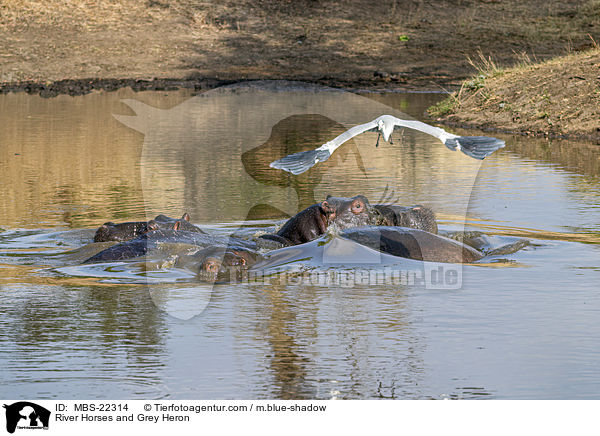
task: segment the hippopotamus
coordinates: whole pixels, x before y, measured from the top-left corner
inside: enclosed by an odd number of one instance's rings
[[[151,230],[133,239],[119,243],[99,252],[93,256],[84,261],[84,263],[89,263],[113,261],[118,261],[146,255],[150,251],[158,250],[166,254],[180,254],[178,253],[170,253],[170,251],[177,250],[184,246],[188,249],[192,248],[202,249],[208,247],[229,247],[251,249],[256,249],[256,243],[238,238],[209,235],[203,232],[192,232],[185,230],[179,230],[179,223],[175,223],[172,229],[161,229]]]
[[[178,223],[178,229],[193,232],[203,233],[203,231],[189,222],[191,217],[185,212],[180,219],[172,218],[162,214],[147,222],[143,221],[118,223],[107,222],[98,228],[94,237],[94,242],[105,242],[112,241],[123,242],[135,238],[152,230],[156,230],[160,228],[167,229],[174,228],[175,224]]]
[[[184,267],[197,273],[200,279],[211,282],[225,280],[239,280],[246,270],[262,259],[261,255],[255,251],[241,247],[208,247],[193,254],[180,256],[176,261],[175,266],[180,267]]]
[[[458,241],[437,235],[420,229],[392,226],[363,226],[365,227],[350,228],[343,230],[339,235],[366,246],[379,251],[401,257],[424,261],[454,263],[469,263],[481,259],[484,255],[475,249]]]
[[[344,228],[365,225],[369,223],[369,203],[365,196],[359,195],[351,198],[337,197],[328,196],[326,200],[308,207],[287,221],[281,229],[274,235],[262,235],[261,238],[278,242],[285,246],[301,244],[312,240],[325,233],[329,225],[335,220],[340,228]]]
[[[437,235],[438,230],[435,213],[429,208],[422,205],[416,205],[408,207],[393,205],[374,205],[373,207],[375,214],[372,224],[380,226],[395,226],[412,228],[424,230]]]
[[[140,222],[127,222],[121,223],[107,222],[98,228],[94,237],[94,242],[123,241],[131,239],[147,232],[148,230],[147,223],[145,220]]]
[[[194,225],[190,222],[190,214],[184,213],[180,219],[175,219],[162,214],[159,215],[152,220],[148,222],[150,230],[155,230],[159,228],[170,229],[168,228],[173,228],[177,230],[193,232],[198,233],[206,233],[198,227]],[[156,224],[156,227],[155,227],[151,224]]]
[[[371,206],[365,196],[359,195],[350,198],[340,197],[335,197],[328,195],[325,201],[315,204],[300,212],[286,222],[282,228],[275,234],[262,235],[260,239],[274,241],[282,246],[296,245],[310,241],[325,233],[330,225],[335,224],[338,230],[369,225],[384,226],[396,226],[420,229],[436,234],[438,230],[434,212],[425,206],[417,205],[409,207],[390,205],[377,205]]]

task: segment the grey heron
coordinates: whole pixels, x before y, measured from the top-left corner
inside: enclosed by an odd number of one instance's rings
[[[271,163],[270,167],[287,171],[295,175],[303,173],[319,162],[326,161],[337,148],[350,139],[365,132],[378,132],[376,147],[382,134],[384,140],[393,144],[391,136],[394,129],[408,128],[420,131],[436,137],[451,150],[459,150],[470,157],[481,160],[498,149],[506,146],[504,141],[493,137],[477,136],[459,136],[450,133],[441,128],[435,127],[419,121],[411,120],[403,120],[390,115],[382,115],[370,122],[352,127],[332,140],[324,144],[317,149],[291,154]]]

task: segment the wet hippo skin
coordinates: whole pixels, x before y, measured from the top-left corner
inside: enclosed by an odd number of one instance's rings
[[[435,213],[429,208],[421,205],[417,205],[408,207],[393,205],[373,205],[374,211],[377,216],[372,224],[384,226],[395,226],[413,228],[424,230],[431,233],[437,234],[438,230]]]
[[[119,223],[107,222],[98,228],[94,237],[94,242],[122,241],[134,238],[148,231],[147,222],[143,221],[141,222],[129,222]]]
[[[146,221],[117,223],[109,222],[105,223],[98,228],[94,237],[94,242],[102,242],[115,241],[120,242],[132,239],[146,233],[151,230],[166,229],[170,229],[175,227],[178,222],[178,229],[187,231],[203,233],[201,229],[190,223],[190,215],[185,212],[180,219],[172,218],[165,215],[158,215],[154,220]]]
[[[173,229],[161,229],[149,231],[135,238],[112,246],[92,256],[82,263],[92,263],[124,260],[146,255],[149,251],[161,249],[161,252],[165,255],[178,255],[182,253],[177,252],[177,247],[182,245],[196,247],[200,249],[208,247],[229,247],[247,249],[256,249],[256,244],[250,241],[232,237],[225,237],[209,235],[204,233],[184,231]]]
[[[362,195],[350,198],[328,196],[326,200],[320,203],[315,204],[305,209],[289,219],[279,231],[274,235],[262,235],[261,238],[272,240],[276,241],[284,245],[296,245],[310,241],[325,233],[328,227],[334,220],[340,228],[344,228],[367,224],[369,220],[369,209],[368,200]]]
[[[401,257],[424,261],[452,263],[469,263],[481,259],[484,255],[471,247],[454,240],[433,234],[419,229],[385,226],[367,226],[347,229],[339,235],[379,251]]]
[[[239,247],[238,248],[228,247],[208,247],[192,255],[187,256],[183,256],[177,261],[176,266],[184,266],[189,269],[197,272],[200,279],[208,281],[239,279],[245,271],[261,259],[260,254],[252,250]]]

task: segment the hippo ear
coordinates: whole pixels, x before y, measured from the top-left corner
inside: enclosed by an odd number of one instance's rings
[[[179,230],[180,228],[180,223],[181,222],[177,221],[173,224],[173,229],[175,230]]]
[[[158,230],[159,228],[159,226],[157,222],[153,220],[149,220],[147,224],[147,230],[149,231]]]
[[[369,201],[368,200],[365,196],[361,195],[356,196],[361,199],[361,201],[362,199],[365,205],[369,205]]]
[[[326,200],[328,200],[333,196],[329,194],[328,196],[327,194]]]
[[[181,218],[181,219],[186,221],[190,221],[190,215],[188,213],[184,213],[182,217]]]
[[[247,261],[245,257],[243,256],[239,250],[231,250],[232,253],[238,257],[240,262],[242,265],[246,265]]]
[[[325,201],[321,202],[320,206],[323,211],[327,213],[331,213],[335,211],[334,210],[329,204],[326,199]],[[329,196],[328,197],[329,199]]]

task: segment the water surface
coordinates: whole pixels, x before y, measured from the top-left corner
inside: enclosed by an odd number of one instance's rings
[[[302,398],[380,398],[597,399],[600,391],[599,351],[600,273],[600,148],[592,144],[499,135],[509,144],[482,163],[450,151],[428,135],[407,131],[375,149],[376,133],[358,136],[308,173],[295,177],[268,167],[269,162],[288,153],[316,147],[350,127],[384,113],[421,119],[424,109],[442,97],[437,94],[354,94],[281,83],[217,89],[194,97],[187,91],[134,93],[128,90],[49,99],[21,94],[0,95],[0,229],[0,390],[6,398],[187,398],[191,399]],[[494,238],[522,238],[531,242],[524,250],[461,267],[461,285],[456,289],[435,289],[421,284],[317,283],[237,283],[209,286],[172,270],[153,272],[80,266],[95,228],[104,222],[146,219],[162,212],[173,217],[189,212],[193,222],[217,234],[271,226],[328,195],[349,196],[361,193],[374,203],[425,204],[437,211],[441,230],[478,230]],[[452,129],[456,133],[477,135],[481,132]]]

